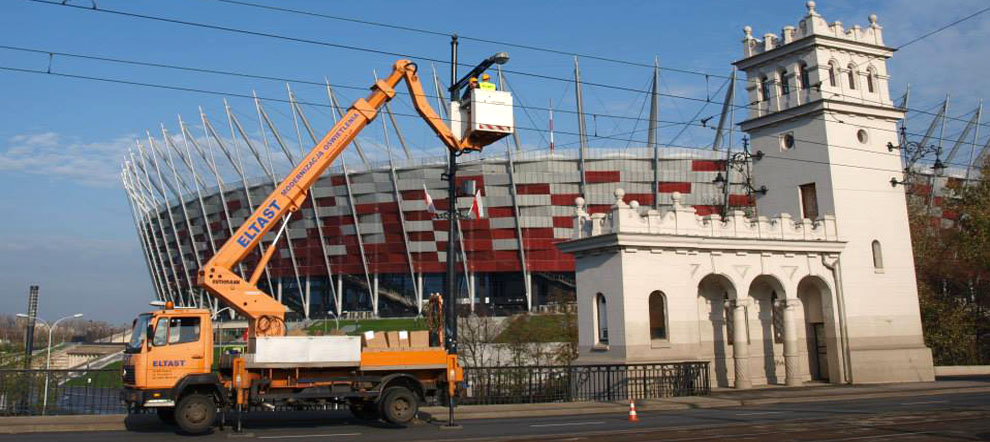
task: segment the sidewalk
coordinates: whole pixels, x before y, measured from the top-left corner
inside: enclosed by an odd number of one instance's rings
[[[803,403],[896,397],[913,397],[963,393],[990,393],[990,378],[972,378],[943,379],[936,382],[864,385],[851,385],[810,384],[800,387],[762,386],[749,390],[715,389],[709,397],[682,397],[636,401],[637,410],[641,412],[706,408],[719,408],[786,403]],[[170,431],[153,415],[81,415],[67,416],[0,417],[0,434],[40,432],[141,430],[148,431]],[[624,401],[611,402],[588,402],[554,403],[550,407],[547,403],[461,406],[456,409],[456,418],[460,420],[601,414],[625,414],[628,410],[628,403]],[[263,421],[275,419],[287,425],[292,421],[303,422],[326,419],[328,412],[287,412],[276,415],[274,413],[248,413],[247,419]],[[422,407],[421,412],[423,419],[446,421],[448,411],[446,407]]]

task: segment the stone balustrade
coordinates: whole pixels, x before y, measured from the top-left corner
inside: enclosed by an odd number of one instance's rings
[[[575,200],[576,212],[572,240],[614,233],[643,233],[667,235],[770,240],[823,241],[839,241],[834,215],[826,215],[815,220],[793,218],[786,213],[770,218],[762,216],[754,219],[746,216],[742,211],[733,211],[724,219],[719,215],[698,216],[694,207],[681,205],[682,195],[677,192],[672,194],[673,208],[667,211],[643,210],[637,201],[627,203],[623,200],[625,193],[622,188],[615,191],[616,200],[608,213],[589,214],[585,210],[585,200],[579,197]]]

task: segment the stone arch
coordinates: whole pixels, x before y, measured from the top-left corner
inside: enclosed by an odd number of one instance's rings
[[[797,296],[803,307],[804,349],[807,353],[807,362],[808,372],[813,380],[836,382],[841,380],[839,351],[840,349],[838,323],[833,314],[834,294],[830,286],[823,278],[816,276],[807,276],[798,281]]]
[[[727,301],[737,299],[736,286],[728,276],[722,274],[712,273],[703,277],[698,283],[698,309],[699,340],[704,356],[711,361],[712,379],[714,385],[721,386],[730,386],[730,377],[731,355],[729,349],[731,342],[728,325],[729,311],[726,307]]]
[[[763,369],[761,373],[766,379],[767,384],[778,384],[783,378],[777,367],[783,365],[783,314],[781,307],[786,295],[784,284],[775,276],[767,274],[761,274],[754,278],[750,284],[748,294],[749,298],[753,299],[754,312],[758,325],[750,330],[753,334],[753,349],[762,355]]]

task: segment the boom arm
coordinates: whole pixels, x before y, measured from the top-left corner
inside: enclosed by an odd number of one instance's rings
[[[428,103],[417,73],[417,66],[408,60],[399,60],[394,65],[392,73],[388,77],[376,81],[369,96],[355,101],[343,117],[277,187],[199,272],[197,284],[228,303],[234,310],[249,319],[249,336],[275,336],[285,334],[284,319],[285,307],[257,287],[257,280],[276,249],[273,245],[263,255],[250,279],[246,280],[232,270],[260,244],[263,237],[281,220],[299,209],[306,199],[307,193],[319,178],[363,128],[373,120],[381,107],[395,96],[395,86],[404,79],[418,113],[451,151],[480,150],[484,146],[473,144],[467,137],[459,141]]]

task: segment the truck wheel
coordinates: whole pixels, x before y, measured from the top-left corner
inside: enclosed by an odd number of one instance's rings
[[[383,417],[387,422],[398,425],[403,425],[407,424],[414,419],[418,412],[418,401],[415,395],[408,389],[404,387],[392,387],[385,390],[382,395],[382,399],[380,403],[380,410]]]
[[[159,419],[164,423],[170,425],[176,425],[175,410],[173,407],[160,407],[156,408],[156,412]]]
[[[348,405],[350,412],[357,418],[363,420],[377,420],[379,417],[379,413],[377,408],[374,403],[363,401],[351,401]]]
[[[199,434],[207,432],[212,426],[216,416],[217,410],[216,404],[212,398],[208,396],[200,394],[189,394],[180,400],[175,410],[175,420],[181,430],[193,434]]]

